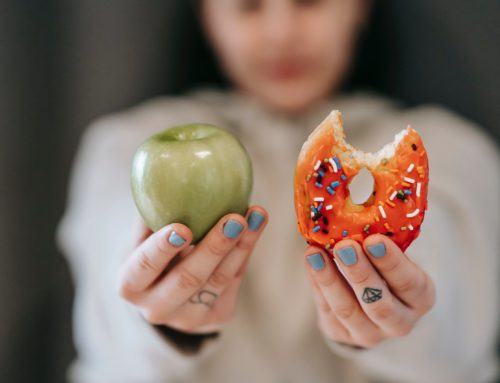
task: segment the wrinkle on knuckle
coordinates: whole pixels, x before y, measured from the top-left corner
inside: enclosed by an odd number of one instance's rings
[[[188,291],[199,288],[203,283],[203,282],[200,277],[197,276],[187,269],[185,268],[181,270],[180,271],[177,277],[177,286],[182,290],[188,290]]]
[[[163,254],[168,252],[169,250],[169,248],[167,242],[167,238],[168,237],[164,236],[160,238],[155,238],[154,243],[155,250],[159,253]]]
[[[208,241],[206,245],[206,248],[209,254],[214,255],[217,257],[221,257],[225,255],[226,253],[225,247],[221,246],[221,243],[217,243],[213,241]]]
[[[139,260],[138,258],[139,267],[143,270],[148,272],[151,271],[156,271],[157,267],[156,266],[152,260],[151,256],[143,249],[142,248],[139,252]]]
[[[371,308],[370,306],[371,316],[377,320],[382,321],[389,319],[390,317],[394,315],[394,307],[392,303],[390,303],[387,299],[383,299],[379,301],[373,306]]]
[[[321,286],[326,287],[331,287],[338,283],[338,278],[331,274],[327,274],[329,275],[324,275],[326,276],[322,278],[318,278],[318,281]]]
[[[370,278],[371,274],[369,269],[363,267],[355,271],[354,270],[350,273],[349,278],[350,281],[355,284],[365,284],[368,280]]]
[[[320,311],[325,314],[328,314],[332,312],[331,306],[324,300],[319,300],[317,304]]]
[[[415,275],[410,274],[405,277],[402,281],[400,281],[396,289],[397,292],[402,293],[408,293],[412,291],[416,291],[421,286],[418,282],[418,280]]]
[[[253,247],[253,242],[248,240],[243,239],[239,241],[238,241],[236,245],[236,247],[245,251],[250,251]]]
[[[342,320],[349,320],[357,311],[356,306],[352,304],[350,305],[344,305],[339,307],[334,310],[338,318]]]
[[[395,326],[390,329],[390,331],[388,331],[388,335],[392,337],[403,337],[409,334],[413,328],[412,324],[402,318],[401,318]]]
[[[401,262],[402,262],[401,258],[395,256],[392,260],[385,265],[381,265],[377,266],[382,273],[386,273],[388,274],[392,273],[401,267]]]
[[[231,277],[227,275],[223,272],[219,270],[215,270],[210,276],[208,280],[208,284],[209,284],[216,288],[220,288],[225,286],[228,285],[231,280]]]

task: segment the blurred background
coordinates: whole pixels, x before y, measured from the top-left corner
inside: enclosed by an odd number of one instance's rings
[[[0,311],[0,382],[63,382],[66,367],[74,355],[71,334],[72,281],[67,267],[54,242],[54,229],[64,210],[69,172],[81,132],[97,116],[124,108],[155,95],[182,93],[199,82],[224,85],[191,17],[188,1],[156,0],[95,0],[69,1],[1,0],[0,5],[0,291],[2,305]],[[375,0],[376,6],[369,32],[360,49],[357,67],[346,88],[365,87],[402,100],[408,104],[437,103],[448,107],[480,124],[493,140],[500,143],[500,3],[496,0],[421,0],[417,2],[404,2],[396,0]]]

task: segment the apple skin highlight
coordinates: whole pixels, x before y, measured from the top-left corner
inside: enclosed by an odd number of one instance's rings
[[[226,130],[210,124],[196,123],[168,128],[151,136],[139,146],[133,157],[131,169],[131,188],[134,201],[147,226],[154,232],[171,223],[181,223],[189,227],[193,234],[192,244],[197,244],[223,216],[230,213],[245,215],[250,199],[253,186],[253,173],[251,160],[248,153],[240,141]]]

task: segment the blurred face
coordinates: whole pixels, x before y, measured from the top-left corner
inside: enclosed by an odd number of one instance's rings
[[[357,34],[365,19],[367,0],[203,0],[201,4],[201,16],[205,31],[226,74],[233,83],[242,90],[256,97],[273,108],[288,112],[299,112],[306,109],[338,88],[349,65]]]

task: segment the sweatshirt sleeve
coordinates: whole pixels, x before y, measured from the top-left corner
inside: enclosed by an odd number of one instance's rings
[[[500,305],[500,239],[500,159],[499,152],[492,139],[480,133],[479,128],[447,112],[432,109],[426,110],[425,119],[419,114],[413,116],[420,126],[427,124],[429,130],[422,129],[423,137],[429,155],[430,165],[429,203],[420,237],[405,252],[430,274],[436,286],[436,305],[418,321],[411,333],[404,337],[389,339],[370,349],[359,349],[324,339],[330,349],[340,355],[353,361],[370,376],[385,382],[482,382],[493,381],[498,375],[498,362],[496,352]]]
[[[77,355],[68,372],[68,380],[76,382],[120,382],[157,381],[168,382],[180,377],[189,377],[196,365],[217,347],[216,334],[202,338],[185,337],[175,331],[166,331],[150,324],[143,319],[137,308],[120,297],[116,288],[117,271],[125,258],[131,253],[131,226],[137,213],[130,191],[130,170],[131,150],[124,150],[124,147],[136,148],[141,142],[125,143],[126,133],[119,119],[106,117],[98,120],[84,131],[72,167],[65,211],[56,229],[55,238],[57,244],[69,263],[76,288],[73,311],[73,332]]]

